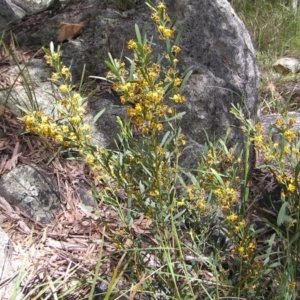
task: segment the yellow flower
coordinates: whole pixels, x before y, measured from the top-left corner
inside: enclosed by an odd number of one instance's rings
[[[81,122],[81,117],[78,115],[76,115],[72,117],[71,120],[72,123],[77,124]]]
[[[77,110],[77,112],[81,115],[85,113],[85,109],[83,107],[79,107]]]
[[[175,45],[174,46],[173,44],[172,49],[171,51],[175,53],[179,53],[181,50],[181,48],[179,46]]]
[[[239,217],[235,214],[232,214],[228,216],[227,215],[226,220],[227,220],[231,222],[235,222],[238,218]]]
[[[61,85],[59,88],[60,92],[65,93],[69,92],[69,86],[65,84]]]
[[[258,124],[254,124],[256,125],[254,126],[258,134],[261,135],[264,133],[263,127],[261,123],[256,123]]]
[[[46,54],[44,57],[46,59],[46,63],[50,65],[52,64],[52,61],[51,56],[50,56]]]
[[[162,9],[165,10],[166,9],[166,5],[162,2],[159,2],[157,6],[158,9]]]
[[[177,202],[177,205],[178,207],[183,206],[185,205],[185,201],[183,198],[182,200]]]
[[[68,133],[69,131],[69,127],[64,125],[63,127],[62,125],[62,132],[64,133]]]
[[[182,80],[179,78],[175,78],[174,82],[174,86],[177,87],[181,84]]]
[[[245,227],[246,223],[245,220],[243,220],[238,223],[238,224],[240,227],[241,228]]]
[[[133,50],[137,49],[137,45],[135,41],[134,40],[130,40],[127,45],[128,49],[133,49]]]
[[[244,247],[240,247],[237,249],[240,254],[243,254],[245,250],[245,248]]]
[[[297,138],[297,132],[292,130],[286,130],[284,133],[285,138],[286,136],[287,141],[289,141],[293,140]]]
[[[153,49],[149,46],[151,45],[145,44],[147,45],[143,45],[145,46],[143,47],[145,51],[149,53],[153,52]]]
[[[166,28],[163,28],[162,32],[161,32],[163,37],[168,38],[173,38],[174,34],[174,31],[170,29]]]
[[[152,13],[150,17],[156,24],[158,24],[160,19],[159,15],[155,13]]]
[[[82,131],[88,131],[90,129],[90,125],[86,124],[84,124],[81,128]]]
[[[296,289],[297,285],[297,282],[290,282],[289,285],[291,289]]]
[[[262,143],[263,141],[263,139],[262,135],[258,135],[254,137],[253,140],[254,142],[258,143]]]
[[[174,111],[172,107],[168,107],[167,109],[167,113],[171,115],[174,114]]]
[[[284,155],[285,154],[289,154],[290,152],[290,150],[288,146],[285,146],[283,150]]]
[[[141,113],[142,111],[142,107],[140,103],[138,103],[137,105],[136,103],[135,110],[137,113]]]
[[[296,190],[296,186],[294,184],[290,183],[288,185],[288,191],[292,193],[294,193]]]
[[[66,78],[70,78],[71,77],[71,73],[69,69],[70,68],[68,68],[65,66],[63,66],[61,70],[61,74],[65,75]]]
[[[205,210],[206,208],[206,203],[202,200],[204,199],[201,199],[197,201],[197,204],[200,210]]]
[[[87,154],[85,159],[88,164],[93,164],[93,163],[95,160],[94,156],[91,154]]]
[[[296,119],[294,118],[290,118],[289,121],[289,126],[293,127],[291,126],[295,125],[296,121]]]
[[[174,102],[178,103],[182,103],[186,101],[186,98],[182,95],[176,94],[172,97],[170,98],[173,99]]]
[[[76,92],[76,94],[75,92],[72,96],[72,102],[76,102],[81,99],[81,95],[80,94]]]
[[[57,81],[59,78],[60,77],[59,74],[55,73],[52,73],[51,78],[53,81]]]
[[[281,118],[277,118],[275,122],[276,125],[280,127],[282,127],[284,124],[284,120]]]
[[[161,131],[163,129],[163,125],[161,123],[157,123],[155,126],[156,130]]]
[[[54,137],[57,142],[62,142],[63,140],[63,136],[60,134],[56,134],[58,135],[54,135],[56,136]]]

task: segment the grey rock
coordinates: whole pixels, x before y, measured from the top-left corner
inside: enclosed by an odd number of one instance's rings
[[[10,22],[17,18],[14,13],[12,9],[5,0],[0,0],[0,30],[1,30]]]
[[[14,271],[12,267],[11,260],[12,245],[8,236],[0,226],[0,282],[5,282],[6,279],[8,279],[8,283],[0,286],[0,299],[7,300],[11,299],[12,290],[14,282],[12,281],[9,285],[9,277],[13,275]]]
[[[273,64],[273,69],[278,73],[285,75],[291,73],[295,74],[299,72],[300,70],[300,61],[297,59],[295,58],[283,57],[279,59]]]
[[[19,18],[23,18],[26,14],[26,8],[24,11],[25,5],[23,8],[15,4],[8,0],[7,1],[7,2],[13,11],[16,17]]]
[[[230,113],[231,106],[240,104],[246,116],[255,118],[257,113],[258,85],[259,76],[255,58],[255,52],[249,35],[244,25],[226,0],[187,0],[183,1],[169,0],[166,4],[171,17],[178,17],[178,25],[183,24],[185,28],[182,37],[180,46],[182,47],[180,69],[184,70],[189,67],[193,67],[194,72],[190,79],[186,88],[187,101],[184,105],[178,106],[178,110],[187,112],[181,123],[183,131],[193,148],[184,156],[184,166],[195,166],[199,152],[206,139],[205,130],[211,140],[221,138],[228,129],[232,129],[228,144],[242,143],[244,138],[243,133],[238,130],[239,123]],[[149,20],[150,11],[145,4],[137,4],[129,13],[117,10],[112,1],[91,0],[75,7],[78,13],[66,10],[51,18],[33,33],[22,33],[18,40],[20,44],[49,44],[51,40],[56,40],[59,24],[68,20],[69,23],[83,23],[85,27],[79,37],[75,40],[66,41],[62,46],[63,54],[63,59],[66,65],[71,65],[75,82],[80,79],[83,66],[86,65],[86,76],[93,75],[104,76],[108,70],[104,63],[107,58],[107,52],[111,52],[114,57],[119,58],[123,50],[123,56],[132,56],[131,52],[126,48],[127,41],[135,37],[134,27],[136,23],[147,33],[149,38],[154,34],[154,41],[158,40],[153,25]],[[126,116],[125,109],[121,105],[116,95],[101,95],[93,98],[88,105],[89,115],[86,120],[91,120],[102,108],[106,108],[106,114],[99,119],[92,133],[98,142],[106,146],[113,147],[117,131],[115,119],[117,115],[122,117]],[[163,45],[159,40],[154,46],[154,56],[162,52]],[[79,9],[81,5],[85,5],[86,9]]]
[[[0,180],[0,196],[6,199],[7,202],[14,206],[16,206],[24,213],[36,221],[44,224],[49,223],[54,220],[60,209],[60,198],[57,185],[55,178],[39,167],[26,165],[22,166],[18,166],[8,173],[3,175]]]
[[[19,115],[16,105],[18,105],[30,111],[36,110],[38,109],[48,114],[52,112],[52,106],[48,104],[52,102],[53,98],[49,93],[58,87],[50,84],[52,83],[48,80],[50,72],[47,67],[47,64],[41,59],[31,59],[30,61],[11,68],[7,73],[7,75],[13,78],[18,78],[22,81],[22,85],[17,83],[12,89],[0,91],[0,103],[6,106]],[[6,101],[8,97],[10,101]]]
[[[282,114],[276,113],[272,113],[274,114],[264,115],[259,118],[259,122],[261,123],[263,127],[264,133],[268,135],[270,130],[272,131],[271,134],[272,140],[277,143],[278,143],[280,138],[280,134],[277,129],[271,126],[275,124],[277,118],[283,118]],[[300,113],[298,112],[288,112],[287,116],[288,120],[290,118],[294,118],[296,121],[292,128],[291,129],[295,131],[300,131]]]

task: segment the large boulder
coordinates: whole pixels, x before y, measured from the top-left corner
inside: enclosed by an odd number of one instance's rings
[[[230,126],[232,130],[229,143],[243,142],[243,134],[236,129],[237,121],[230,113],[231,106],[240,104],[244,111],[246,116],[255,116],[258,96],[257,87],[259,78],[257,66],[255,60],[255,52],[249,34],[244,25],[226,0],[191,0],[187,1],[166,1],[168,10],[174,19],[177,15],[179,23],[184,24],[185,28],[181,41],[182,51],[180,68],[183,70],[192,66],[194,70],[186,89],[187,102],[178,109],[187,112],[181,124],[184,132],[192,144],[196,145],[189,154],[185,166],[194,165],[195,159],[191,158],[192,153],[198,157],[198,151],[206,140],[205,129],[211,139],[222,137]],[[126,42],[134,36],[134,27],[136,23],[150,35],[155,34],[154,26],[148,19],[149,11],[138,7],[135,14],[121,17],[107,8],[89,24],[83,32],[78,43],[71,42],[64,44],[65,57],[69,63],[73,59],[73,66],[76,66],[75,74],[81,70],[81,66],[86,62],[88,74],[104,75],[107,70],[102,61],[108,51],[115,57],[120,57],[121,51],[124,51],[124,56],[132,55],[126,48]],[[103,107],[108,107],[109,114],[100,120],[98,130],[104,133],[110,140],[114,122],[114,115],[120,114],[119,108],[112,107],[113,101],[106,98],[105,101],[95,101],[92,106],[96,112]],[[155,50],[154,55],[162,52],[162,44],[158,44]]]
[[[189,81],[186,90],[187,102],[177,109],[187,112],[182,121],[181,125],[186,136],[195,147],[190,151],[187,165],[195,165],[195,158],[191,158],[191,153],[197,158],[199,150],[206,140],[205,130],[211,139],[216,139],[224,135],[228,128],[232,128],[229,143],[243,142],[243,135],[237,128],[238,122],[230,113],[231,106],[240,104],[246,116],[255,118],[257,103],[257,87],[259,78],[255,58],[255,52],[248,32],[227,0],[166,0],[166,5],[172,18],[178,17],[178,23],[185,26],[181,41],[182,50],[180,67],[182,71],[189,67],[193,67],[194,72]],[[127,41],[135,37],[134,27],[136,23],[151,37],[157,38],[153,25],[149,20],[150,9],[143,3],[137,4],[129,10],[122,11],[115,6],[116,1],[89,0],[83,3],[76,3],[76,13],[72,10],[72,6],[68,5],[53,17],[44,18],[46,23],[33,31],[29,30],[19,35],[19,43],[24,44],[28,43],[47,44],[52,40],[56,41],[61,35],[62,23],[77,24],[83,24],[84,28],[77,39],[71,40],[72,36],[66,39],[62,46],[63,52],[63,59],[66,64],[71,65],[75,80],[80,80],[83,65],[86,64],[86,75],[95,75],[104,76],[108,70],[104,63],[108,52],[118,59],[122,52],[125,57],[133,54],[126,49]],[[103,145],[112,145],[116,130],[115,115],[124,115],[124,108],[114,106],[120,103],[116,95],[100,93],[89,102],[90,112],[93,116],[105,106],[107,110],[105,115],[97,123],[97,128],[93,131]],[[158,41],[154,50],[154,55],[161,53],[163,44]]]
[[[8,25],[8,23],[12,21],[17,18],[15,14],[12,9],[5,0],[0,0],[0,31]]]
[[[43,170],[34,166],[25,165],[16,167],[11,171],[3,175],[0,179],[0,195],[8,202],[12,205],[18,207],[21,211],[34,220],[43,224],[47,224],[54,220],[57,214],[60,210],[60,196],[57,183],[54,177],[49,174],[45,174],[45,170]]]

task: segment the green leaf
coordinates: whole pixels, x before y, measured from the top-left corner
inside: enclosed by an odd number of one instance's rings
[[[145,191],[145,187],[141,181],[139,183],[140,192],[143,194]]]
[[[296,166],[295,169],[295,179],[296,187],[298,190],[298,178],[300,170],[300,161],[299,161]]]
[[[178,18],[178,16],[176,16],[172,22],[170,28],[173,28],[177,22]]]
[[[164,147],[166,141],[170,134],[170,131],[166,132],[160,144],[161,147]]]
[[[298,242],[299,241],[300,233],[300,232],[297,232],[292,238],[289,242],[290,246],[291,245],[296,241]]]
[[[86,64],[83,65],[82,75],[81,73],[81,78],[79,86],[79,93],[81,93],[82,87],[84,81],[84,77],[86,68]]]
[[[152,56],[151,53],[147,53],[144,58],[144,64],[147,65],[148,65]]]
[[[104,80],[108,82],[113,83],[113,81],[107,79],[107,78],[99,76],[89,76],[89,78],[99,79],[100,80]]]
[[[106,109],[107,108],[103,108],[100,112],[99,111],[93,119],[92,123],[95,124],[100,117],[102,116]]]
[[[136,44],[137,46],[138,56],[141,57],[143,56],[144,52],[143,44],[138,42]]]
[[[54,105],[55,107],[58,111],[59,112],[63,115],[68,115],[68,111],[61,105],[57,104]]]
[[[174,221],[180,218],[181,216],[182,218],[182,216],[186,211],[186,209],[183,209],[183,210],[177,213],[173,218]]]
[[[222,179],[220,174],[215,170],[212,168],[210,168],[211,171],[215,177],[222,186],[224,186],[224,183]]]
[[[117,76],[119,76],[119,71],[114,65],[107,61],[105,61],[106,66]]]
[[[187,113],[186,112],[182,112],[177,114],[176,115],[169,118],[165,117],[167,118],[162,122],[168,122],[178,119],[182,119],[183,115]]]
[[[85,103],[86,103],[86,102],[88,99],[88,97],[83,97],[85,98],[81,98],[79,102],[80,107],[81,106]],[[95,89],[94,91],[96,91]]]
[[[126,58],[130,63],[130,71],[128,79],[129,81],[133,80],[133,75],[135,71],[135,65],[134,61],[127,57]]]
[[[139,27],[136,23],[135,26],[135,30],[138,43],[140,43],[140,45],[144,44],[142,42],[142,40],[140,32]]]
[[[266,253],[266,257],[263,263],[264,267],[265,266],[268,264],[270,258],[269,258],[273,245],[275,238],[275,233],[274,233],[269,240],[269,246]]]
[[[94,212],[94,208],[90,206],[88,206],[82,203],[80,203],[78,204],[79,208],[81,208],[85,213],[89,213],[90,214]]]
[[[145,0],[146,5],[148,5],[148,6],[156,11],[156,7],[153,2],[149,0]]]
[[[167,53],[169,53],[169,55],[173,56],[171,52],[171,47],[170,40],[168,39],[165,40],[166,45]]]
[[[178,91],[178,92],[180,95],[183,91],[185,87],[190,76],[192,75],[193,71],[194,70],[189,70],[185,75],[181,85]]]
[[[86,99],[84,102],[85,104],[86,100],[87,100],[89,99],[97,93],[97,89],[94,89],[94,90],[90,92],[86,98]]]
[[[16,104],[17,108],[19,108],[19,109],[27,114],[29,110],[21,106]]]
[[[50,56],[51,54],[51,53],[47,48],[43,47],[42,48],[42,49],[45,54]]]
[[[289,203],[287,201],[283,203],[279,211],[277,218],[277,225],[280,226],[286,222],[288,218],[286,217],[288,217],[286,213],[286,207],[287,207]]]
[[[178,45],[179,43],[179,41],[182,35],[184,29],[184,25],[182,24],[179,28],[176,36],[175,43],[173,44]]]

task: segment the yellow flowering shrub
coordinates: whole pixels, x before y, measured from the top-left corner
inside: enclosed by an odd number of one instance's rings
[[[200,269],[196,269],[198,261],[194,260],[186,274],[194,272],[199,278],[203,272],[201,265],[205,265],[205,271],[214,273],[225,296],[247,296],[251,293],[253,300],[258,292],[258,280],[273,270],[274,266],[266,271],[269,262],[274,240],[270,239],[269,246],[259,247],[257,242],[261,231],[257,231],[249,215],[253,204],[250,200],[249,183],[249,152],[250,144],[255,143],[256,149],[262,153],[266,162],[265,168],[269,168],[282,188],[280,195],[282,204],[276,220],[278,226],[277,230],[283,239],[291,235],[295,244],[298,238],[300,220],[299,213],[299,180],[300,166],[299,133],[293,129],[295,119],[283,116],[276,120],[274,126],[280,134],[280,140],[275,143],[264,131],[261,124],[253,124],[250,120],[246,119],[241,109],[233,106],[232,113],[241,121],[241,129],[245,134],[246,140],[243,151],[237,145],[228,148],[226,137],[214,143],[208,141],[199,160],[198,170],[183,170],[179,165],[179,159],[187,143],[178,123],[184,113],[177,114],[175,108],[171,104],[186,102],[183,91],[187,81],[192,72],[188,70],[181,75],[177,67],[181,50],[176,37],[176,27],[167,13],[165,3],[160,2],[156,5],[146,1],[152,12],[151,18],[166,49],[159,61],[153,55],[153,48],[155,44],[140,33],[139,27],[135,25],[136,39],[131,39],[127,44],[128,49],[132,51],[132,58],[128,58],[129,65],[119,59],[114,59],[109,53],[109,59],[106,63],[110,70],[105,78],[112,82],[114,90],[119,94],[121,103],[126,106],[128,119],[117,118],[119,129],[117,149],[113,150],[91,144],[90,125],[83,122],[85,98],[74,88],[70,69],[61,63],[61,53],[59,47],[56,52],[52,42],[49,50],[45,49],[45,58],[53,71],[50,77],[57,87],[53,97],[54,113],[50,116],[40,111],[28,111],[22,118],[27,130],[51,140],[58,147],[70,148],[78,151],[94,175],[96,181],[101,181],[105,190],[97,196],[117,210],[127,230],[121,229],[112,240],[116,248],[122,251],[132,246],[132,253],[138,257],[140,248],[146,251],[148,244],[140,242],[131,226],[136,217],[142,215],[151,221],[155,243],[161,242],[165,247],[162,251],[156,243],[154,248],[149,250],[157,255],[161,252],[162,265],[173,266],[184,265],[186,256],[203,255],[198,246],[207,242],[203,248],[205,253],[209,253],[209,263],[205,264],[202,256]],[[225,233],[230,242],[226,249],[213,245],[211,234],[215,228]],[[298,254],[289,246],[293,243],[286,242],[283,246],[285,257],[298,262]],[[288,285],[295,288],[297,274],[290,269]],[[162,261],[170,253],[175,254],[176,263],[180,257],[180,264]],[[194,288],[207,284],[197,278]],[[174,278],[181,280],[182,267],[178,272]],[[124,192],[121,205],[117,192]],[[179,235],[184,240],[183,244],[178,243]],[[169,246],[168,241],[172,244],[170,252],[165,251]],[[228,265],[227,271],[222,270],[223,264]],[[211,266],[214,260],[218,263],[215,267]],[[185,299],[194,299],[191,295]],[[131,276],[138,276],[135,271]],[[172,282],[169,277],[165,282]],[[210,287],[215,282],[209,281]],[[176,294],[175,299],[182,299]],[[216,244],[221,244],[219,239]],[[285,259],[281,257],[277,261]]]

